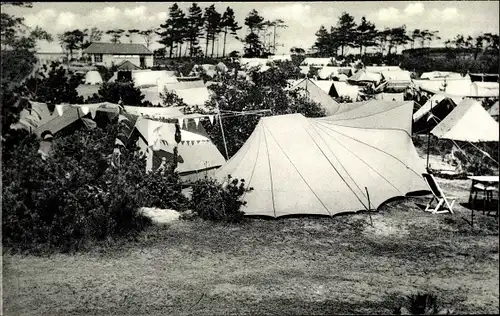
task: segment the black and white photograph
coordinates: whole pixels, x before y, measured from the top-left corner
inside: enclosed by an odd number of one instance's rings
[[[71,315],[135,316],[146,315],[406,315],[499,314],[499,71],[499,1],[390,1],[168,2],[7,2],[1,2],[1,196],[2,280],[0,314],[8,316]]]

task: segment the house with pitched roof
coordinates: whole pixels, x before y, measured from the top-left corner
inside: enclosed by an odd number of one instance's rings
[[[123,64],[124,61],[128,61],[134,65],[141,68],[148,68],[153,66],[153,53],[142,44],[122,43],[92,43],[89,47],[85,49],[83,53],[89,55],[91,58],[92,65],[100,65],[110,67],[113,65],[118,65]]]

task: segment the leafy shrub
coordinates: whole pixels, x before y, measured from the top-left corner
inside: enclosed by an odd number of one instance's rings
[[[55,104],[66,103],[79,104],[83,103],[83,98],[77,95],[76,87],[82,82],[82,76],[72,75],[59,63],[53,61],[49,70],[45,64],[44,64],[40,70],[33,76],[27,80],[20,90],[21,94],[31,100],[46,103]]]
[[[245,184],[244,180],[232,179],[229,175],[226,183],[221,184],[217,180],[209,178],[199,180],[193,184],[192,203],[193,210],[203,219],[215,221],[240,222],[244,219],[244,213],[239,209],[247,203],[240,198],[247,192],[253,190],[253,188],[245,188]]]
[[[108,82],[109,78],[110,80],[111,78],[118,69],[119,68],[115,65],[112,65],[109,69],[104,66],[98,65],[96,66],[97,70],[101,76],[103,82]]]
[[[165,107],[178,106],[187,106],[183,99],[178,96],[174,91],[169,91],[165,88],[163,93],[160,93],[160,97],[162,101],[162,102],[161,106]]]
[[[142,179],[141,192],[141,206],[148,207],[152,207],[164,209],[173,209],[179,211],[183,211],[187,209],[189,201],[184,196],[182,193],[182,187],[180,179],[177,173],[170,171],[163,173],[157,170],[155,170],[144,175]]]
[[[135,147],[122,148],[118,168],[111,167],[109,162],[113,157],[113,147],[120,128],[117,123],[105,127],[79,131],[67,136],[55,136],[50,157],[45,162],[36,154],[40,143],[33,135],[25,137],[19,144],[9,144],[9,155],[3,156],[2,173],[3,240],[5,245],[17,249],[51,249],[56,248],[64,251],[75,250],[94,241],[133,236],[150,224],[150,220],[142,216],[138,211],[139,206],[152,206],[166,208],[183,209],[184,202],[178,178],[176,174],[145,174],[145,156],[136,154]]]
[[[139,88],[135,87],[132,82],[113,82],[109,83],[105,82],[98,91],[98,95],[95,94],[91,97],[87,98],[86,103],[90,103],[107,102],[118,104],[121,99],[124,105],[137,106],[151,106],[151,103],[147,101],[144,101],[145,96],[144,96]]]

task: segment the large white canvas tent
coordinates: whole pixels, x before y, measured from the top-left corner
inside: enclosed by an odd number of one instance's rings
[[[465,99],[456,106],[451,113],[442,120],[431,132],[434,135],[439,138],[471,142],[499,142],[499,125],[482,106],[480,102],[472,99]]]
[[[499,87],[498,83],[484,82],[472,82],[469,76],[467,76],[460,79],[447,79],[425,80],[413,80],[414,85],[425,91],[432,93],[441,94],[451,97],[455,96],[468,97],[499,97]]]
[[[95,71],[90,71],[86,73],[84,81],[85,84],[90,85],[95,85],[102,84],[103,82],[102,78],[99,72],[94,70]]]
[[[349,84],[345,82],[334,81],[333,80],[332,85],[333,90],[331,96],[336,97],[349,97],[352,101],[356,101],[359,95],[359,90],[358,86],[352,85]]]
[[[243,209],[246,215],[256,215],[276,217],[300,214],[333,215],[340,213],[379,208],[382,203],[393,197],[402,196],[414,191],[427,190],[421,175],[424,170],[423,160],[419,158],[413,145],[411,138],[405,130],[395,130],[381,126],[377,128],[365,128],[347,123],[340,125],[331,120],[307,119],[299,113],[262,118],[256,128],[242,148],[223,166],[216,172],[216,178],[223,182],[229,174],[234,178],[245,179],[246,185],[255,188],[243,197],[247,204]],[[411,124],[411,103],[405,107],[406,116],[397,118]],[[374,116],[373,121],[379,121]]]
[[[410,86],[411,82],[412,82],[410,74],[410,72],[406,71],[398,70],[400,71],[383,71],[381,72],[383,80],[387,83],[387,87],[400,88],[405,88],[409,86]]]
[[[306,78],[293,85],[290,89],[291,90],[302,88],[304,93],[309,99],[321,105],[325,110],[327,115],[331,115],[335,113],[339,108],[339,104],[334,100],[324,91],[311,80]]]

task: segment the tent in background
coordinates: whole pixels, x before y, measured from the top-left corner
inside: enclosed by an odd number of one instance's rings
[[[362,84],[370,84],[372,83],[377,84],[382,80],[382,76],[378,73],[374,73],[363,70],[358,70],[354,75],[349,78],[348,77],[348,82],[359,85]]]
[[[203,106],[210,98],[210,91],[204,86],[202,87],[193,88],[185,89],[177,89],[171,90],[174,92],[189,106]]]
[[[390,70],[392,71],[383,71],[381,72],[382,78],[387,83],[386,87],[388,88],[399,89],[405,89],[410,85],[412,81],[411,79],[410,72],[408,71],[404,71],[400,70],[396,71],[394,70]]]
[[[419,113],[419,118],[414,120],[413,127],[413,132],[419,134],[425,134],[431,130],[441,121],[462,101],[461,97],[445,97],[439,101],[432,104],[432,112],[430,106],[426,104],[424,110]]]
[[[499,125],[482,106],[480,102],[472,99],[465,99],[456,106],[451,113],[442,120],[431,132],[434,135],[439,138],[470,142],[499,142]]]
[[[328,58],[318,58],[308,57],[304,59],[300,65],[301,66],[310,66],[325,67],[331,64],[333,65],[335,63],[335,59],[334,57]]]
[[[497,102],[489,109],[489,113],[494,119],[498,121],[499,113],[499,101],[495,101]]]
[[[420,77],[420,79],[431,79],[429,80],[436,79],[441,79],[445,78],[450,79],[461,79],[463,78],[460,73],[451,72],[443,71],[434,71],[430,72],[427,72],[423,73]]]
[[[398,72],[403,70],[398,66],[366,66],[365,69],[368,72],[374,73],[378,73],[380,74],[385,71],[385,72],[394,71]]]
[[[335,113],[339,108],[339,104],[334,100],[325,92],[321,88],[315,84],[315,82],[308,78],[305,78],[300,81],[290,88],[290,90],[303,89],[306,96],[311,100],[320,104],[325,110],[327,115],[331,115]]]
[[[88,71],[85,76],[84,83],[88,85],[98,85],[103,83],[102,77],[101,76],[99,72],[94,70],[95,71]]]
[[[184,181],[194,181],[213,173],[215,168],[219,167],[225,163],[225,159],[211,140],[201,124],[186,124],[185,128],[181,130],[181,141],[178,145],[175,141],[175,124],[169,123],[165,123],[149,119],[139,118],[135,126],[140,135],[137,143],[141,150],[147,154],[147,170],[154,170],[160,165],[163,157],[168,161],[172,161],[175,145],[178,149],[178,165],[176,170]]]
[[[425,104],[418,109],[413,115],[413,121],[415,122],[419,121],[422,117],[426,116],[431,110],[432,107],[432,109],[436,108],[441,101],[447,98],[445,95],[439,94],[434,94],[431,98],[427,100]],[[464,98],[462,97],[454,97],[450,99],[454,102],[455,106]]]
[[[128,71],[139,70],[142,69],[131,62],[127,60],[126,60],[121,63],[121,64],[117,66],[117,71]]]
[[[352,85],[349,84],[345,82],[333,81],[332,84],[331,96],[336,98],[339,97],[349,97],[352,101],[356,101],[358,98],[359,94],[359,90],[358,86]]]
[[[404,100],[404,93],[377,93],[379,94],[375,94],[375,99],[380,100],[390,101],[403,102]]]
[[[341,213],[378,208],[384,201],[397,196],[404,196],[410,192],[428,189],[421,175],[425,170],[423,161],[418,157],[410,136],[404,131],[382,127],[371,129],[338,125],[333,121],[306,118],[300,114],[284,115],[261,118],[256,128],[244,145],[231,159],[216,172],[216,178],[221,181],[225,181],[228,175],[240,179],[245,179],[247,186],[255,188],[242,198],[248,203],[242,209],[246,215],[258,215],[276,217],[300,214],[333,215]],[[411,103],[406,109],[406,117],[397,118],[410,124],[412,108]],[[377,122],[379,117],[374,116],[372,121]],[[384,111],[378,116],[385,116]]]

